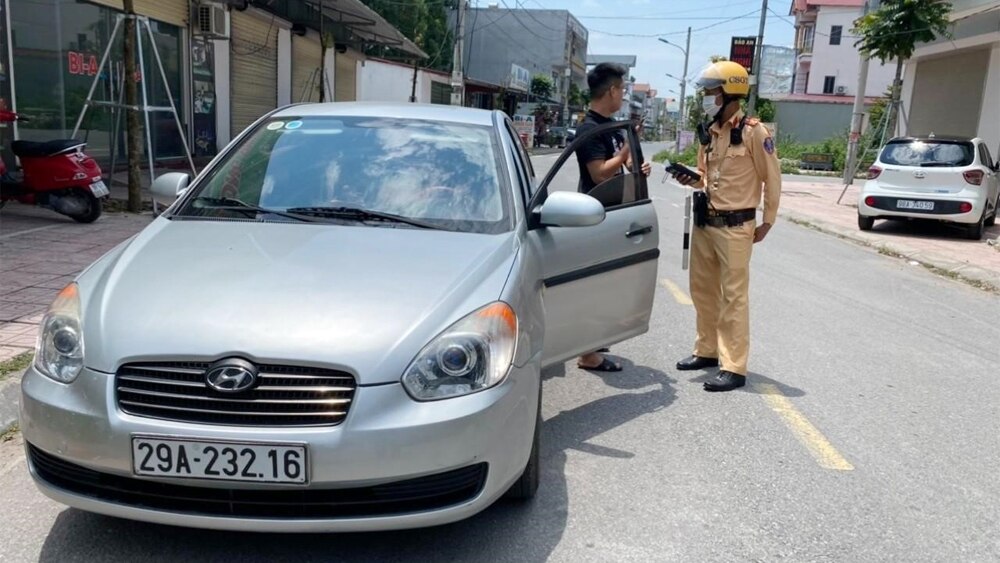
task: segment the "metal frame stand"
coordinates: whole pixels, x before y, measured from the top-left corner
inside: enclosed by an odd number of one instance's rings
[[[155,41],[148,17],[135,15],[121,14],[117,16],[115,25],[102,56],[101,62],[73,131],[72,137],[76,137],[89,108],[93,106],[117,108],[121,110],[135,110],[143,112],[145,128],[146,150],[149,161],[150,182],[155,181],[155,168],[151,137],[150,112],[170,112],[173,116],[189,164],[193,175],[197,174],[188,142],[183,129]],[[118,101],[99,101],[92,98],[106,67],[118,33],[125,19],[134,19],[136,23],[136,43],[139,73],[141,80],[142,106],[129,106],[123,103],[124,91],[124,82],[127,72],[123,69]],[[142,29],[145,29],[170,106],[150,106],[147,75],[145,70]],[[120,119],[120,112],[115,121],[115,135],[117,136]],[[158,204],[153,200],[153,208],[154,214],[158,212]],[[113,145],[118,143],[115,137]],[[115,173],[112,167],[111,174]]]
[[[853,182],[854,179],[867,156],[874,151],[876,152],[884,145],[887,132],[888,120],[890,115],[893,110],[893,105],[891,102],[889,106],[885,111],[879,124],[877,131],[881,131],[879,138],[877,143],[870,144],[864,151],[859,154],[853,170],[851,170],[851,183],[846,183],[837,201],[837,205],[841,204],[842,199]]]
[[[321,79],[325,84],[326,92],[331,93],[329,76],[320,77],[323,73],[323,67],[318,67],[312,72],[309,80],[303,88],[302,92],[299,98],[299,102],[312,102],[312,95],[316,86]],[[324,102],[321,98],[318,102]]]

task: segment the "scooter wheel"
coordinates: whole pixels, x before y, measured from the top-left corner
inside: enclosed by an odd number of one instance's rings
[[[97,220],[101,216],[103,209],[102,201],[87,190],[82,189],[78,189],[74,195],[79,198],[87,202],[86,211],[77,214],[69,215],[71,218],[80,223],[91,223]]]

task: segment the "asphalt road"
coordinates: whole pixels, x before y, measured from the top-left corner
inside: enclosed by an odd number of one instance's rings
[[[468,521],[440,528],[384,534],[287,536],[222,533],[139,524],[66,509],[37,494],[27,476],[18,438],[0,446],[0,559],[7,561],[518,561],[994,561],[1000,559],[1000,496],[996,476],[1000,460],[998,371],[1000,298],[793,224],[778,222],[768,239],[756,247],[753,261],[751,386],[728,394],[707,394],[701,389],[704,375],[675,372],[672,364],[691,350],[694,313],[686,298],[686,274],[680,267],[682,190],[653,176],[652,191],[660,216],[662,251],[659,287],[651,332],[612,350],[627,363],[626,372],[599,376],[568,366],[547,372],[544,389],[543,478],[538,498],[528,506],[500,503]],[[572,172],[559,180],[561,189],[576,185]],[[536,157],[539,174],[556,158]]]

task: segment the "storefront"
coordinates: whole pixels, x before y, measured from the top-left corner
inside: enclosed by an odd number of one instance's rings
[[[357,69],[359,60],[361,60],[362,55],[350,49],[348,49],[343,52],[337,51],[335,56],[336,68],[334,76],[334,101],[339,102],[351,102],[357,100]]]
[[[318,33],[310,31],[302,35],[293,35],[292,40],[292,102],[320,102],[321,87],[321,72],[323,53],[322,47]]]
[[[100,64],[120,12],[106,6],[70,0],[7,0],[10,21],[13,89],[17,104],[17,111],[32,118],[30,124],[19,125],[18,138],[29,140],[48,140],[70,136],[95,78],[101,70],[101,78],[94,93],[94,100],[116,101],[120,98],[123,65],[122,49],[124,29],[119,31],[105,67],[101,69]],[[137,11],[157,16],[174,23],[151,19],[150,24],[171,93],[178,102],[182,104],[185,34],[182,27],[186,0],[164,0],[159,2],[137,1]],[[102,160],[109,158],[112,143],[113,115],[111,108],[91,108],[77,136],[89,141],[88,153]],[[159,160],[183,157],[183,146],[172,115],[168,113],[152,113],[150,118],[154,156]],[[146,81],[150,105],[168,106],[169,102],[147,34],[142,34],[146,75],[139,79]],[[120,150],[124,145],[124,132],[117,139]],[[182,123],[186,121],[182,105],[180,109]]]
[[[188,144],[195,157],[210,157],[260,116],[289,101],[319,101],[323,52],[317,30],[320,11],[301,2],[270,4],[263,9],[234,7],[225,11],[225,31],[191,29],[191,0],[133,0],[137,14],[149,18],[153,40],[140,25],[145,72],[139,88],[149,94],[148,106],[169,107],[167,88],[173,97]],[[89,90],[98,78],[93,101],[118,103],[122,100],[124,23],[110,46],[111,36],[122,13],[122,0],[0,0],[0,109],[7,108],[30,117],[30,123],[0,126],[0,151],[9,165],[14,160],[6,149],[14,138],[43,141],[69,137],[86,103]],[[346,102],[357,98],[362,45],[385,43],[422,57],[427,55],[359,0],[344,0],[324,8],[328,32],[338,48],[327,54],[326,98]],[[77,136],[88,143],[88,152],[106,166],[114,148],[119,166],[125,165],[125,113],[106,106],[91,106]],[[171,112],[150,112],[150,133],[153,157],[160,163],[185,162],[184,147]],[[163,64],[165,83],[154,57],[153,44]],[[290,18],[306,18],[309,23],[292,27]],[[110,53],[107,65],[100,66],[104,52]]]
[[[236,136],[260,117],[277,107],[278,77],[278,38],[281,20],[273,16],[267,16],[254,10],[243,11],[231,11],[232,25],[231,51],[232,71],[231,77],[232,85],[232,136]]]

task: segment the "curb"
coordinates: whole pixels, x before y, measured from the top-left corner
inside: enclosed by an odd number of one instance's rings
[[[20,371],[8,375],[7,378],[0,382],[0,435],[4,434],[17,425],[19,418],[19,403],[21,378],[24,372]]]
[[[1000,272],[985,269],[962,262],[947,259],[938,255],[921,252],[895,242],[888,242],[854,229],[848,229],[830,224],[807,215],[786,211],[779,211],[779,215],[794,223],[813,228],[816,231],[831,235],[917,263],[937,274],[958,279],[976,286],[983,290],[1000,293]]]

